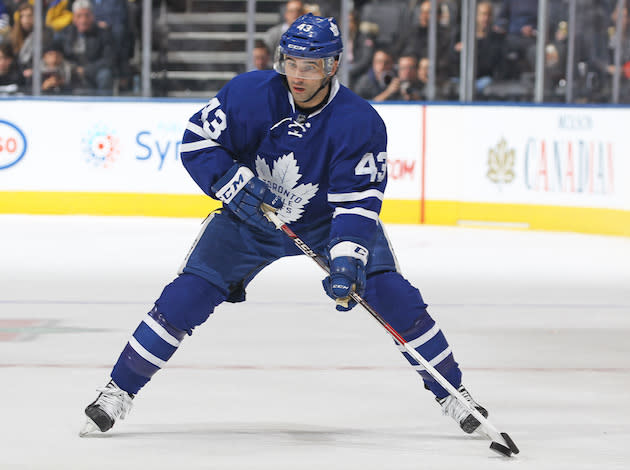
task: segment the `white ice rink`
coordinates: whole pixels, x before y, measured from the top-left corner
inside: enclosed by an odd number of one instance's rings
[[[83,422],[83,408],[94,399],[126,341],[165,284],[173,278],[200,225],[201,220],[75,217],[0,216],[0,469],[244,469],[302,470],[433,469],[605,470],[630,469],[630,239],[576,234],[389,225],[388,229],[404,274],[421,290],[431,312],[444,331],[464,371],[464,382],[475,398],[488,408],[492,423],[512,436],[522,451],[515,459],[505,459],[488,450],[488,441],[464,435],[439,408],[382,328],[359,307],[348,313],[336,312],[320,287],[321,271],[306,257],[279,261],[250,285],[247,303],[222,305],[182,346],[169,363],[135,399],[133,412],[108,433],[82,439],[76,435]]]

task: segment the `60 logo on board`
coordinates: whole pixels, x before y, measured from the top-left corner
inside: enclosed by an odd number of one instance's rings
[[[0,170],[8,168],[18,163],[24,156],[26,152],[27,144],[26,137],[19,127],[10,122],[0,119]]]

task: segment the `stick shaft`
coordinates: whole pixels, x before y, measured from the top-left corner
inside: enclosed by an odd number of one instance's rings
[[[473,406],[425,359],[413,348],[407,342],[373,307],[358,294],[352,290],[350,297],[372,315],[396,341],[404,347],[407,353],[411,355],[447,392],[465,406],[470,413],[476,418],[489,433],[489,437],[494,440],[504,441],[499,431]],[[265,216],[280,230],[293,240],[296,246],[305,254],[312,259],[327,273],[329,273],[329,266],[304,242],[272,211],[266,211]]]

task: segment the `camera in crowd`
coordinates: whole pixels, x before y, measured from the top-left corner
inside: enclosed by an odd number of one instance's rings
[[[396,74],[392,71],[388,71],[384,74],[383,78],[383,81],[386,86],[390,86],[389,85],[391,82],[396,76]]]
[[[55,67],[53,68],[47,68],[42,71],[42,80],[44,81],[52,77],[62,78],[62,74],[59,68]]]

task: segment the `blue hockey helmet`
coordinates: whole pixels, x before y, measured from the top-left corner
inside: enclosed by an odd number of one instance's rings
[[[275,55],[274,68],[277,72],[285,74],[284,60],[286,56],[308,59],[323,59],[325,76],[331,76],[334,64],[341,54],[343,47],[340,31],[334,17],[320,17],[309,13],[298,18],[287,30],[282,36]]]

